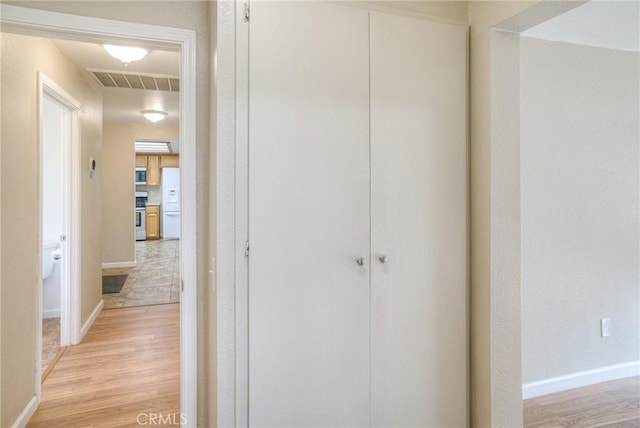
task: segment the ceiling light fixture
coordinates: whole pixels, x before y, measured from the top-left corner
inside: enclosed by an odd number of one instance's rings
[[[147,120],[151,121],[151,122],[155,123],[164,119],[164,118],[169,114],[163,111],[153,110],[143,110],[141,112]]]
[[[137,61],[145,57],[149,52],[145,49],[136,47],[132,47],[109,45],[105,44],[104,47],[110,55],[126,64],[131,63],[129,62]]]

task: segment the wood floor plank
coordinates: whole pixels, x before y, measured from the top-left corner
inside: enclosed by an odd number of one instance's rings
[[[149,417],[163,417],[163,423],[154,423],[153,426],[175,426],[180,420],[179,394],[180,358],[179,304],[160,305],[103,310],[81,344],[67,348],[42,385],[42,402],[27,427],[120,427],[148,425]]]
[[[562,392],[534,398],[524,401],[524,426],[528,428],[547,427],[560,427],[593,428],[597,427],[616,428],[640,428],[640,377],[630,377]]]

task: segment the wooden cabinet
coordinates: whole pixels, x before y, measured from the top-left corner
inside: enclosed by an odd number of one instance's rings
[[[160,161],[160,168],[169,167],[179,167],[179,156],[177,155],[162,155]]]
[[[149,240],[160,239],[160,207],[157,205],[147,205],[146,210],[146,239]]]
[[[179,167],[179,155],[175,154],[165,155],[143,154],[136,154],[136,167],[147,167],[147,186],[159,186],[161,183],[160,172],[161,168],[168,167]]]
[[[160,156],[156,155],[147,155],[147,186],[160,186]]]
[[[136,167],[147,167],[147,155],[141,155],[137,154],[136,157]]]

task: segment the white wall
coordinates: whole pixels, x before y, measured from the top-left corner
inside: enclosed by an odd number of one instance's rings
[[[2,416],[0,426],[11,426],[34,395],[36,377],[40,370],[35,366],[37,303],[36,294],[37,280],[36,271],[41,269],[38,243],[43,237],[39,235],[38,190],[41,170],[38,147],[37,71],[41,71],[82,104],[79,114],[80,130],[80,153],[82,172],[86,171],[86,161],[90,156],[101,162],[102,97],[60,53],[48,39],[11,34],[2,32],[0,36],[1,96],[2,206],[2,283],[0,299],[2,307],[2,386]],[[85,322],[101,299],[100,258],[102,245],[101,214],[101,173],[91,179],[84,172],[80,178],[81,217],[80,215],[82,263],[80,284],[81,304],[81,322]]]
[[[509,242],[496,242],[495,235],[501,230],[492,217],[496,186],[492,173],[498,163],[492,156],[500,153],[492,125],[492,117],[498,101],[493,98],[497,87],[492,79],[494,64],[492,54],[499,49],[491,44],[492,28],[537,3],[521,1],[469,1],[470,48],[470,125],[471,251],[471,425],[475,427],[513,427],[522,425],[522,408],[512,404],[518,401],[521,388],[519,347],[519,283],[498,281],[491,277],[504,260],[497,260],[491,249],[502,244],[503,250]]]
[[[522,292],[522,370],[525,383],[640,359],[639,226],[639,86],[640,74],[638,53],[522,38],[520,49],[521,71],[521,174]],[[599,320],[606,317],[612,318],[612,337],[601,338]]]

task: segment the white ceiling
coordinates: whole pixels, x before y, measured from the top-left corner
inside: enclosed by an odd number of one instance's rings
[[[589,46],[636,52],[640,52],[640,4],[637,0],[625,1],[616,1],[594,0],[579,6],[543,23],[533,27],[521,33],[522,36]]]
[[[143,59],[126,65],[109,55],[101,45],[97,44],[55,39],[51,40],[62,54],[81,70],[91,69],[179,77],[179,53],[153,50]],[[177,124],[179,120],[179,93],[164,91],[152,91],[139,89],[107,88],[101,86],[92,74],[87,73],[87,77],[95,81],[101,88],[104,96],[103,115],[105,121],[112,121],[148,123],[139,111],[146,110],[161,110],[169,113],[163,122]]]

